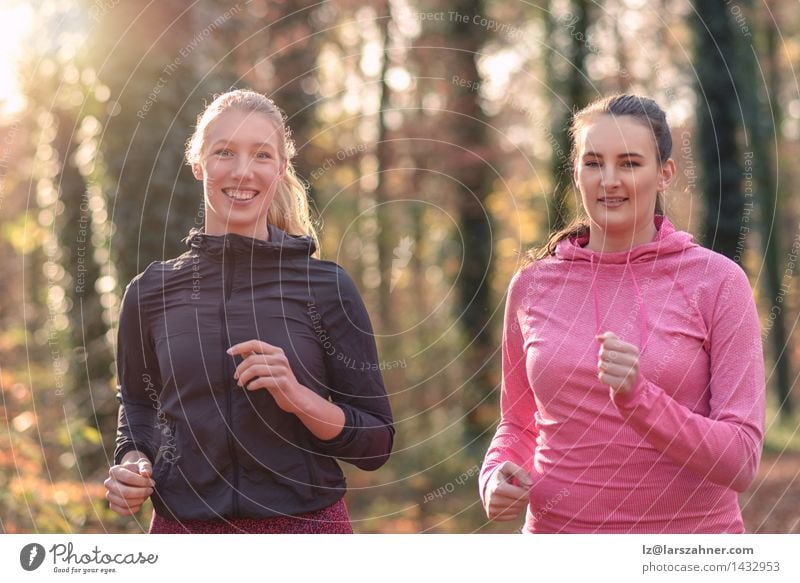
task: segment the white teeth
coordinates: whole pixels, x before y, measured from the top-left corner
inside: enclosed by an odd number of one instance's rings
[[[242,201],[253,199],[257,195],[257,191],[251,190],[245,190],[227,189],[223,191],[227,196],[236,200],[244,200]]]

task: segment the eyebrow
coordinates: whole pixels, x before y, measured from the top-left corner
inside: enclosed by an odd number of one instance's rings
[[[252,144],[252,147],[257,148],[266,148],[274,150],[276,149],[271,143],[267,142],[257,142]],[[231,140],[225,140],[221,139],[212,143],[210,147],[213,148],[220,145],[229,146],[234,142]]]
[[[628,152],[617,155],[618,158],[643,158],[644,160],[645,156],[636,152]],[[584,157],[588,156],[592,156],[600,158],[604,156],[601,154],[593,151],[589,151],[584,153]]]

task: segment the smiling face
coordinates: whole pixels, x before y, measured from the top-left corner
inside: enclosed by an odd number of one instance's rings
[[[205,232],[212,235],[234,233],[263,240],[268,238],[267,214],[276,190],[285,169],[285,163],[281,154],[282,132],[269,117],[262,113],[230,110],[221,114],[209,125],[205,137],[200,161],[192,165],[193,172],[196,178],[204,182],[205,200]]]
[[[622,251],[653,240],[657,231],[653,220],[658,192],[665,190],[674,178],[675,166],[671,158],[662,164],[658,160],[655,141],[651,129],[631,116],[617,116],[602,114],[592,119],[581,128],[577,135],[576,149],[575,180],[581,193],[583,204],[590,219],[590,236],[587,248],[599,251]]]

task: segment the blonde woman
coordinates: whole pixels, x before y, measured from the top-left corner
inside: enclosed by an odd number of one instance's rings
[[[387,461],[395,433],[368,316],[354,283],[338,265],[315,258],[316,236],[309,217],[306,193],[291,167],[295,148],[281,111],[270,99],[253,91],[237,90],[218,96],[199,117],[196,130],[187,144],[186,155],[195,177],[204,184],[205,227],[187,236],[188,251],[174,260],[153,263],[129,284],[124,297],[119,321],[118,362],[120,412],[114,464],[105,483],[110,507],[121,515],[133,515],[150,496],[155,506],[150,533],[352,533],[344,501],[345,481],[337,459],[374,471]]]

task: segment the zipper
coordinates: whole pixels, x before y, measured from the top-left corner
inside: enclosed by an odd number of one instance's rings
[[[233,406],[233,391],[234,357],[228,355],[226,351],[232,345],[226,315],[226,306],[232,295],[234,268],[235,264],[234,255],[231,251],[230,242],[226,236],[222,267],[224,274],[224,296],[220,306],[220,318],[225,331],[222,337],[223,346],[221,351],[224,361],[223,369],[226,375],[225,387],[226,391],[226,421],[227,427],[226,434],[228,449],[232,464],[233,472],[232,503],[234,518],[240,517],[239,498],[239,467],[234,443],[232,410]]]

